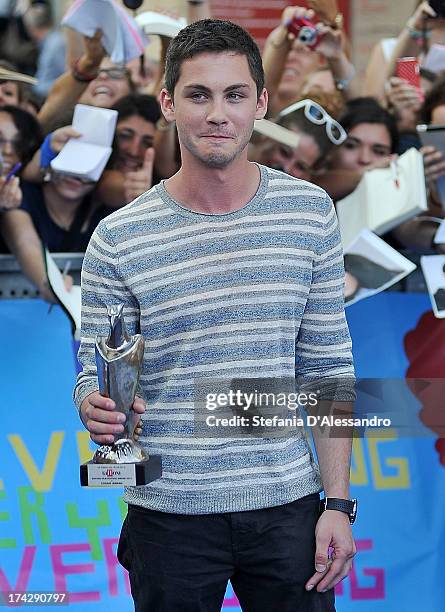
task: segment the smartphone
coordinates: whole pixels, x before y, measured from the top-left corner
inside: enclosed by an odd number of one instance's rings
[[[430,5],[436,13],[437,14],[437,18],[441,18],[441,19],[445,18],[445,0],[429,0]]]
[[[417,131],[423,146],[432,146],[442,153],[445,159],[445,125],[428,125],[422,124],[417,126]],[[442,207],[445,211],[445,175],[439,177],[435,184],[441,201]]]

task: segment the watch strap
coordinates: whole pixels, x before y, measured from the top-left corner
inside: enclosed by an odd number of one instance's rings
[[[326,497],[320,501],[320,513],[326,510],[335,510],[340,511],[346,513],[349,517],[350,523],[353,524],[355,520],[357,509],[357,500],[355,499],[351,500],[331,497]]]

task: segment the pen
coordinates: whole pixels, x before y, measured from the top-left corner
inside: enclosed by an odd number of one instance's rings
[[[5,182],[7,183],[21,168],[22,167],[22,163],[18,162],[13,167],[7,174],[5,178]]]
[[[390,165],[391,170],[392,178],[397,189],[401,188],[400,187],[399,174],[398,164],[396,160],[391,160]]]
[[[71,267],[71,260],[68,260],[65,264],[62,274],[62,276],[64,279],[67,275]]]

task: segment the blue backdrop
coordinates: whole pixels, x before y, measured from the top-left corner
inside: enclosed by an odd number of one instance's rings
[[[119,490],[88,490],[78,486],[78,465],[90,457],[92,448],[79,422],[71,397],[75,376],[75,365],[69,325],[61,309],[56,306],[49,315],[47,305],[37,300],[0,302],[0,328],[2,344],[0,463],[0,591],[69,591],[71,611],[133,610],[127,576],[117,562],[115,554],[120,525],[126,510]],[[417,611],[440,612],[444,610],[445,592],[442,559],[445,542],[444,500],[445,471],[435,447],[437,436],[425,426],[430,435],[416,438],[403,438],[393,429],[355,440],[351,473],[352,493],[360,499],[360,515],[354,531],[358,549],[352,572],[337,589],[337,609],[341,612]],[[363,377],[404,377],[411,362],[405,351],[404,338],[408,331],[417,330],[420,338],[424,330],[418,320],[430,308],[427,295],[386,293],[360,302],[348,309],[357,373]],[[229,586],[224,604],[225,612],[239,610]],[[433,320],[433,324],[443,326],[445,322]]]

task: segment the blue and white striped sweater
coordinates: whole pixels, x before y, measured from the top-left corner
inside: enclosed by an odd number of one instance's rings
[[[141,442],[150,453],[163,455],[163,477],[147,486],[126,489],[125,501],[161,511],[189,514],[240,511],[282,504],[321,490],[320,475],[302,431],[289,438],[200,438],[194,435],[194,382],[205,379],[275,378],[294,377],[296,362],[298,376],[351,377],[353,373],[350,338],[344,316],[342,252],[334,207],[323,189],[260,165],[261,180],[257,193],[243,209],[222,215],[210,215],[189,211],[171,199],[161,183],[99,223],[86,253],[82,274],[82,339],[79,355],[83,368],[74,391],[77,405],[97,387],[93,340],[108,333],[107,305],[123,302],[129,331],[134,334],[139,325],[146,344],[139,392],[148,403]]]

